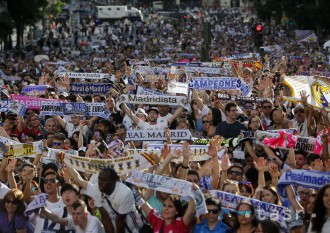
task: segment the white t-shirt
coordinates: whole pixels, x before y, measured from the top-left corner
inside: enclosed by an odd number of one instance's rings
[[[71,123],[66,123],[65,128],[66,132],[67,131],[69,139],[70,138],[71,138],[73,133],[77,131],[79,131],[79,125],[77,126],[75,126]],[[88,128],[86,124],[83,128],[83,136],[86,137]]]
[[[306,137],[310,136],[308,134],[307,124],[307,120],[306,120],[301,124],[299,125],[297,121],[294,118],[291,122],[293,123],[293,127],[297,129],[298,130],[300,134],[298,134],[302,137]]]
[[[90,215],[90,213],[88,213],[87,220],[87,225],[85,230],[82,229],[78,226],[74,224],[72,217],[69,217],[67,218],[68,222],[68,226],[70,229],[74,229],[76,233],[105,233],[104,227],[103,226],[101,222],[97,217]]]
[[[101,193],[99,189],[98,183],[94,184],[89,182],[86,190],[85,194],[93,198],[96,206],[99,207],[103,207],[108,213],[112,221],[114,227],[116,228],[116,224],[115,221],[116,217],[116,213],[111,209],[106,198],[109,200],[114,210],[120,214],[127,214],[126,219],[126,224],[130,229],[132,233],[138,233],[139,229],[136,228],[136,224],[141,227],[143,223],[141,218],[135,207],[135,202],[133,194],[131,190],[127,186],[120,182],[116,183],[115,189],[111,195],[109,196]],[[128,232],[127,230],[124,231]]]
[[[170,113],[166,114],[168,115],[162,117],[160,116],[158,117],[157,122],[158,123],[162,124],[166,124],[167,125],[168,120],[174,115]]]
[[[55,232],[61,228],[61,225],[57,223],[53,223],[51,220],[42,218],[41,219],[38,215],[35,220],[35,233],[48,233]],[[46,204],[46,208],[54,214],[60,217],[64,217],[64,218],[69,216],[69,212],[65,217],[64,213],[64,209],[65,205],[63,202],[61,196],[59,200],[60,201],[58,201],[54,203],[50,202],[47,199]],[[65,230],[68,230],[73,229],[67,226],[66,225]]]

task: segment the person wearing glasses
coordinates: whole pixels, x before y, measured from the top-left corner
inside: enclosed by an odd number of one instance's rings
[[[254,208],[250,202],[244,201],[240,203],[239,203],[237,207],[236,208],[237,216],[237,220],[234,227],[233,233],[255,233],[258,222],[254,213],[255,213]]]
[[[49,172],[44,175],[43,179],[44,183],[44,187],[45,193],[49,194],[48,195],[48,199],[46,202],[46,208],[52,212],[57,214],[59,216],[63,216],[64,212],[64,209],[65,205],[62,199],[59,195],[59,191],[60,185],[58,176],[53,172]],[[60,224],[53,223],[53,222],[48,219],[43,219],[39,217],[37,217],[35,221],[36,226],[35,227],[35,232],[39,232],[56,231],[60,229],[62,229],[61,228]]]
[[[23,216],[25,209],[24,197],[23,192],[17,189],[10,189],[4,197],[3,201],[0,204],[0,232],[7,233],[13,232],[20,233],[26,233],[27,231],[27,219]]]
[[[219,135],[225,138],[234,138],[238,136],[241,132],[243,130],[245,130],[245,126],[236,119],[239,115],[238,108],[237,104],[233,103],[229,102],[231,103],[226,104],[225,108],[226,120],[218,124],[215,133],[215,135]]]
[[[52,138],[52,145],[51,143],[52,147],[50,148],[57,149],[65,149],[64,144],[64,140],[65,142],[66,136],[62,133],[55,133]]]
[[[265,125],[267,127],[271,125],[271,119],[270,114],[273,108],[273,103],[269,100],[264,100],[261,104],[262,117],[261,118],[263,125]]]
[[[219,199],[215,197],[209,197],[205,200],[206,204],[208,213],[205,216],[205,217],[200,224],[196,224],[194,228],[194,233],[210,233],[214,232],[221,233],[226,233],[230,232],[230,228],[219,219],[220,214],[221,210],[221,204]]]
[[[294,129],[295,128],[299,131],[299,135],[302,137],[307,137],[310,135],[308,130],[307,123],[306,115],[304,106],[301,104],[297,104],[295,108],[293,110],[294,118],[292,121]]]

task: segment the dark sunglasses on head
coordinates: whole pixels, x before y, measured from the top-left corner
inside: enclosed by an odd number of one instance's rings
[[[57,182],[57,180],[53,178],[51,179],[44,179],[44,183],[46,184],[49,183],[53,184]]]
[[[242,172],[236,171],[229,171],[229,174],[236,176],[241,176],[244,174]]]
[[[208,209],[207,212],[208,210],[208,214],[217,214],[218,212],[218,210],[217,209],[213,209],[213,210]]]

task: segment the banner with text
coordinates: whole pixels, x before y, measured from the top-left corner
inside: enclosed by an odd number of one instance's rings
[[[125,141],[166,141],[166,137],[165,132],[164,130],[128,130],[126,134],[126,138]],[[191,140],[191,135],[189,130],[170,130],[170,138],[173,140]]]
[[[194,190],[192,183],[187,181],[158,175],[136,171],[133,171],[128,179],[125,181],[133,184],[133,185],[163,192],[177,195],[182,196],[188,196],[194,199],[196,207],[196,213],[197,217],[203,214],[207,213],[207,211],[204,196],[200,189]]]
[[[102,169],[110,167],[116,170],[117,174],[121,176],[131,172],[135,170],[140,170],[147,169],[152,166],[156,165],[156,155],[152,152],[150,153],[145,150],[128,150],[124,152],[126,156],[110,159],[101,159],[91,158],[76,156],[69,154],[65,153],[64,157],[64,161],[66,165],[72,168],[82,172],[86,172],[92,174],[98,174]]]

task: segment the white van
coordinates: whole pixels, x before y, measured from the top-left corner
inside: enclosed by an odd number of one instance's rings
[[[141,11],[136,8],[132,7],[129,10],[127,6],[96,6],[97,10],[97,15],[99,20],[110,20],[127,18],[136,19],[140,19],[142,22],[143,20],[143,16]]]

